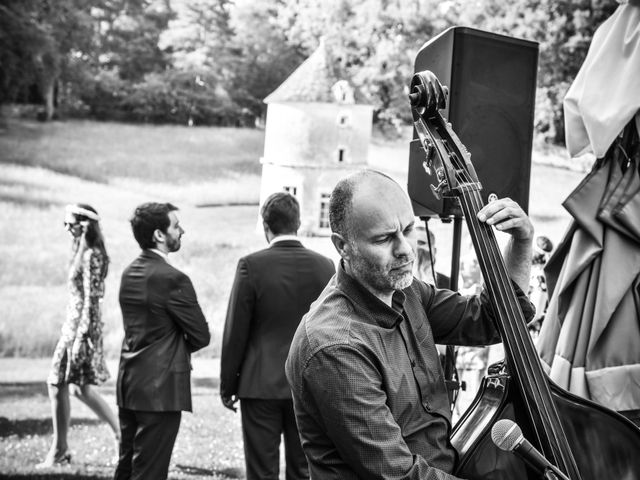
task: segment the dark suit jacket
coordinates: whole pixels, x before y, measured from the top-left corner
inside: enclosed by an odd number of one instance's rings
[[[189,277],[169,264],[159,254],[146,250],[123,271],[119,296],[125,334],[122,346],[117,383],[117,403],[121,407],[133,410],[150,411],[191,411],[190,370],[190,353],[208,345],[210,338],[208,326],[197,300],[196,294]]]
[[[302,317],[324,288],[336,270],[332,260],[306,248],[297,240],[286,240],[274,243],[269,247],[240,259],[230,297],[223,338],[221,361],[220,392],[222,396],[236,395],[240,398],[279,399],[291,399],[290,389],[285,376],[284,366],[292,338]]]

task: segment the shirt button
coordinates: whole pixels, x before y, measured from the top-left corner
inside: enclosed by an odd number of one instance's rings
[[[430,410],[430,406],[429,403],[425,401],[424,403],[423,401],[423,406],[426,410]]]

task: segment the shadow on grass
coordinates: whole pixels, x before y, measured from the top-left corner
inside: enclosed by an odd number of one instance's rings
[[[228,468],[212,469],[208,468],[192,467],[188,465],[182,465],[178,464],[175,468],[182,473],[189,475],[210,476],[218,475],[222,475],[228,478],[244,478],[244,471],[239,468]]]
[[[24,473],[0,474],[0,480],[7,479],[51,480],[63,480],[71,478],[75,480],[95,480],[112,479],[112,475],[107,475],[96,473],[66,472],[45,472],[31,473]],[[219,469],[207,469],[182,465],[176,465],[176,469],[181,474],[198,476],[198,478],[205,476],[221,476],[225,478],[234,479],[244,478],[244,474],[242,470],[233,468]]]
[[[10,398],[18,400],[24,398],[31,398],[35,396],[43,396],[48,397],[48,390],[46,382],[43,379],[42,381],[28,382],[0,382],[0,400],[2,400]],[[99,393],[111,392],[115,389],[115,385],[113,381],[109,381],[102,385],[95,387]],[[208,385],[202,385],[205,387]]]
[[[0,474],[0,480],[7,479],[51,480],[63,480],[71,478],[75,480],[100,480],[113,479],[112,475],[89,474],[83,473],[70,474],[68,473],[59,473],[24,473],[4,474]]]
[[[21,193],[0,193],[0,201],[17,205],[21,205],[43,209],[53,206],[57,205],[61,205],[61,202],[57,202],[44,199],[36,198],[32,198],[27,195],[29,194]]]
[[[15,435],[19,438],[35,435],[44,435],[52,433],[52,424],[51,419],[28,419],[10,420],[5,417],[0,417],[0,438],[3,438]],[[71,426],[100,426],[103,422],[98,419],[71,418]]]
[[[46,381],[38,381],[36,382],[0,382],[0,399],[9,398],[11,397],[18,398],[32,397],[38,395],[48,396]]]
[[[219,389],[219,378],[215,377],[197,377],[192,379],[192,385],[194,388],[215,389]],[[1,389],[1,383],[0,386]]]
[[[238,479],[244,477],[244,473],[242,469],[235,468],[213,469],[207,469],[203,468],[177,464],[175,468],[182,473],[189,475],[208,476],[221,475],[233,479]]]

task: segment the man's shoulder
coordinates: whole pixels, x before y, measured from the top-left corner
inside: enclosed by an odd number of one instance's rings
[[[123,272],[123,279],[124,279],[136,272],[136,274],[142,272],[143,275],[150,277],[160,276],[179,279],[182,278],[189,278],[186,274],[156,254],[151,252],[144,252],[144,251],[126,267]]]
[[[240,262],[245,262],[250,263],[260,259],[269,257],[273,253],[271,248],[266,248],[260,249],[250,253],[244,256],[239,259]]]
[[[332,259],[327,256],[316,251],[305,247],[303,247],[305,251],[308,255],[317,259],[321,261],[329,263],[334,266],[334,263]]]
[[[283,256],[291,254],[292,250],[299,256],[301,255],[319,262],[324,262],[333,266],[334,264],[330,258],[314,250],[307,248],[300,242],[296,240],[292,241],[282,242],[256,251],[246,255],[239,260],[249,263],[256,261],[265,261],[274,260]]]
[[[312,303],[309,310],[304,316],[301,322],[307,342],[312,350],[317,350],[330,345],[343,344],[349,343],[352,332],[352,324],[354,320],[355,310],[349,298],[335,286],[335,282],[331,281],[316,301]]]
[[[335,268],[333,260],[326,255],[322,254],[317,251],[300,244],[297,248],[301,255],[304,255],[321,263],[325,263]]]

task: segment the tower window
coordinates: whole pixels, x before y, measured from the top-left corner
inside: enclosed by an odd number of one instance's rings
[[[338,149],[338,162],[343,163],[346,157],[346,149],[342,147]]]
[[[339,127],[344,127],[342,128],[350,127],[352,122],[351,121],[351,116],[349,112],[340,112],[338,115],[337,119],[337,123]]]
[[[329,215],[329,207],[330,193],[321,193],[320,202],[320,209],[319,228],[326,229],[330,228]]]
[[[283,186],[283,191],[292,195],[295,197],[297,196],[297,187],[295,186]]]

